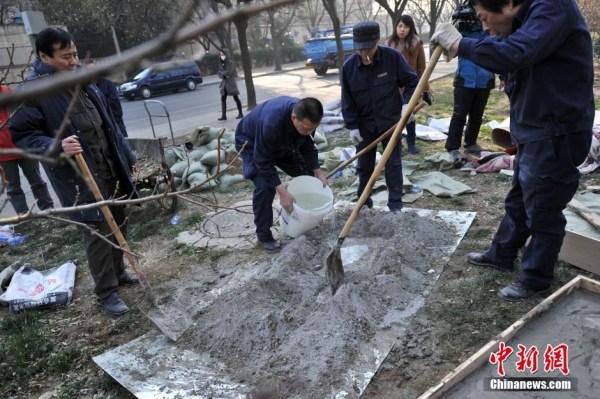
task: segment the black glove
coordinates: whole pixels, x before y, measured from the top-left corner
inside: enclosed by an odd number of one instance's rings
[[[422,98],[427,104],[431,106],[433,101],[433,98],[430,92],[425,92],[422,94]]]

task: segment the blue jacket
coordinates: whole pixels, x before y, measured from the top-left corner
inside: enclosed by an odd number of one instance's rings
[[[44,152],[49,150],[65,116],[69,103],[69,95],[62,91],[53,94],[28,101],[15,112],[10,122],[12,139],[17,147]],[[91,84],[84,89],[98,111],[103,122],[102,126],[106,134],[123,192],[135,198],[135,190],[130,173],[131,168],[137,161],[134,155],[114,121],[108,109],[107,101],[95,85]],[[85,182],[68,162],[63,160],[53,165],[42,163],[47,175],[63,207],[96,202],[95,198]],[[104,198],[109,198],[109,193],[105,192],[103,180],[98,177],[97,169],[84,136],[77,127],[75,117],[68,123],[61,137],[78,136],[82,145],[84,157],[99,186]],[[102,221],[103,216],[99,208],[71,213],[70,216],[73,220],[85,222]],[[36,59],[33,73],[27,75],[27,80],[43,79],[55,72],[52,68]],[[50,156],[58,158],[62,152],[62,148],[59,144]],[[36,82],[26,82],[30,86]]]
[[[505,76],[505,89],[510,98],[510,131],[514,144],[543,140],[556,136],[585,132],[592,133],[594,114],[593,82],[594,76],[592,43],[589,31],[575,0],[525,0],[513,19],[513,33],[505,38],[488,37],[480,41],[466,38],[460,41],[458,56],[466,58],[491,71]]]
[[[406,61],[400,52],[393,48],[378,46],[373,61],[372,65],[363,65],[358,54],[354,52],[343,64],[341,80],[342,86],[342,112],[347,129],[359,129],[362,134],[375,134],[383,132],[399,121],[403,104],[408,103],[419,81],[418,76]],[[405,87],[404,98],[400,92],[401,87]]]
[[[462,57],[458,57],[458,65],[454,81],[454,86],[475,89],[493,89],[495,85],[495,75],[487,70],[478,66],[470,60]],[[490,35],[484,32],[479,24],[473,24],[468,32],[462,35],[465,37],[480,40]]]
[[[295,128],[291,119],[293,108],[301,100],[291,97],[282,96],[266,101],[255,108],[241,120],[237,127],[235,136],[236,148],[239,151],[247,140],[243,155],[244,161],[248,160],[247,154],[251,154],[252,165],[247,166],[255,168],[255,172],[261,174],[268,182],[270,187],[276,187],[281,184],[276,168],[276,160],[294,157],[300,154],[309,170],[319,169],[318,151],[313,140],[313,136],[302,136]]]

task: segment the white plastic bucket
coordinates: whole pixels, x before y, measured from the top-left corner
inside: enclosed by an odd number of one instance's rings
[[[291,180],[287,187],[288,192],[293,195],[295,199],[292,212],[290,214],[283,208],[280,215],[280,225],[283,233],[293,238],[297,237],[303,234],[319,225],[325,216],[331,212],[333,208],[333,192],[329,186],[323,187],[323,183],[317,178],[310,176],[300,176]]]

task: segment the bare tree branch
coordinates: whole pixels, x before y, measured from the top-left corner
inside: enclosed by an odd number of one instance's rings
[[[219,26],[228,22],[248,18],[260,12],[292,3],[297,0],[279,0],[272,3],[252,6],[244,6],[229,10],[223,13],[207,15],[199,26],[187,26],[176,31],[164,34],[155,39],[123,52],[119,55],[109,57],[94,69],[80,68],[76,72],[65,74],[56,74],[53,79],[42,79],[38,81],[33,81],[21,90],[13,92],[9,95],[0,97],[0,106],[14,105],[24,101],[51,94],[58,90],[76,86],[78,84],[87,84],[97,77],[108,75],[117,71],[122,71],[140,64],[141,60],[164,52],[177,44],[181,43],[217,29]]]

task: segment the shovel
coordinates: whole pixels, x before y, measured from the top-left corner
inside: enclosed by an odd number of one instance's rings
[[[335,295],[343,280],[344,274],[343,264],[341,258],[341,247],[357,217],[362,207],[370,195],[375,182],[380,175],[397,143],[400,135],[419,100],[438,60],[442,52],[442,46],[437,46],[430,59],[428,66],[421,77],[408,105],[408,110],[401,118],[395,128],[388,144],[373,172],[364,190],[342,230],[338,238],[336,245],[325,261],[327,279],[331,287],[332,295]]]
[[[150,303],[150,306],[142,310],[149,319],[153,321],[158,328],[173,341],[177,341],[192,324],[191,318],[181,310],[183,306],[175,301],[172,302],[172,306],[167,309],[159,305],[158,301],[145,275],[139,265],[136,258],[131,252],[128,245],[111,212],[107,205],[102,205],[100,208],[107,222],[140,282],[140,285],[145,289],[146,296]],[[104,201],[101,193],[82,154],[80,153],[75,155],[76,161],[94,195],[96,201]]]

